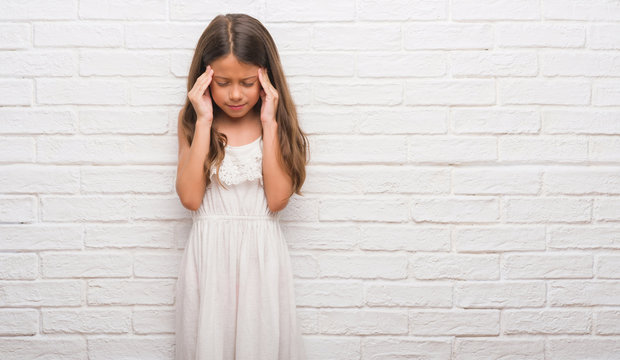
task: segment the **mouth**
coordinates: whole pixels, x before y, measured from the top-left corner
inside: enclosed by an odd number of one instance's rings
[[[246,104],[240,104],[242,105],[232,106],[233,105],[228,105],[229,108],[233,110],[238,110],[242,109],[245,105]]]

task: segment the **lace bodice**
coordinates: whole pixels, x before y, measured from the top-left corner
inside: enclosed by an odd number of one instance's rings
[[[225,149],[226,152],[219,170],[219,175],[221,182],[227,185],[231,185],[238,184],[244,181],[249,181],[257,179],[263,184],[262,173],[262,135],[251,143],[240,146],[226,146]],[[215,165],[211,165],[210,176],[215,176],[217,170]]]

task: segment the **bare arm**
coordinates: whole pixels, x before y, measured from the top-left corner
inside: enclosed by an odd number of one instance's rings
[[[193,141],[190,146],[185,136],[181,122],[183,109],[180,111],[178,122],[179,154],[176,182],[176,191],[184,207],[191,210],[197,210],[201,205],[206,189],[206,175],[204,174],[203,167],[209,153],[210,133],[211,121],[206,121],[198,120],[196,124]]]
[[[277,123],[274,121],[263,123],[263,158],[262,162],[263,170],[263,182],[269,208],[272,212],[276,212],[285,208],[293,192],[292,181],[290,177],[281,166],[278,160],[280,156],[280,147],[277,132]]]

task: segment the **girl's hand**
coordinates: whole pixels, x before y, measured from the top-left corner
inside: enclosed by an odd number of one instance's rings
[[[260,91],[261,101],[262,99],[261,112],[261,122],[264,124],[276,121],[276,113],[278,102],[279,97],[278,92],[272,85],[266,72],[266,69],[262,68],[259,68],[258,75],[262,88]]]
[[[208,65],[204,73],[199,76],[191,90],[188,93],[188,97],[193,106],[197,116],[197,121],[203,121],[211,125],[213,118],[213,110],[209,87],[213,77],[213,69]]]

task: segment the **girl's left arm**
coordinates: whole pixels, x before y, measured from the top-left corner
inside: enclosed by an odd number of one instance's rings
[[[273,213],[284,209],[293,193],[292,179],[280,164],[279,159],[281,158],[280,145],[278,137],[278,126],[275,116],[279,97],[276,89],[271,85],[270,81],[263,68],[258,69],[258,75],[261,86],[260,95],[262,100],[261,113],[261,122],[263,130],[263,156],[262,163],[264,188],[266,195],[269,208]]]
[[[293,192],[291,178],[281,166],[278,160],[280,157],[280,146],[277,133],[277,124],[275,120],[270,122],[263,122],[263,158],[262,163],[264,188],[266,195],[269,208],[272,212],[276,212],[285,208]]]

